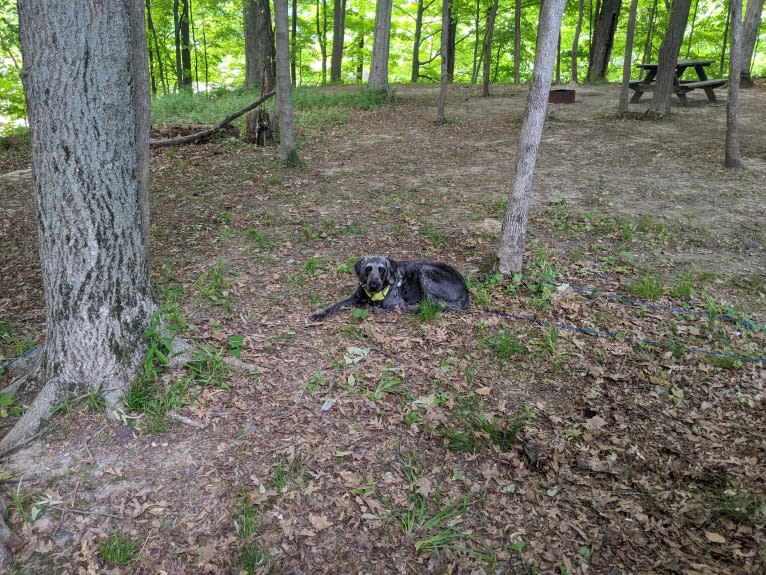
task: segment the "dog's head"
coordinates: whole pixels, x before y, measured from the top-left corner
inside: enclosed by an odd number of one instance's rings
[[[383,291],[386,287],[395,284],[396,266],[394,261],[382,256],[366,256],[361,259],[355,264],[354,268],[362,286],[366,287],[371,292],[377,293]]]

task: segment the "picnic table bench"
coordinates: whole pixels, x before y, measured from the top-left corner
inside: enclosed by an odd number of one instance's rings
[[[678,60],[676,67],[673,90],[683,105],[688,105],[686,94],[696,89],[704,89],[709,102],[717,102],[714,89],[724,86],[728,82],[728,78],[709,79],[705,71],[705,67],[711,64],[711,60]],[[629,82],[629,86],[635,92],[630,103],[638,103],[643,93],[653,91],[656,87],[655,79],[658,67],[656,63],[637,65],[647,71],[645,77],[641,80]],[[698,79],[690,80],[681,80],[682,75],[689,68],[694,69]]]

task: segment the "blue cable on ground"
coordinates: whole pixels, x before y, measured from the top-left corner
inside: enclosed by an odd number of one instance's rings
[[[4,364],[0,366],[0,372],[4,372],[12,365],[18,361],[31,354],[39,349],[37,346],[26,351],[20,355],[10,360]]]

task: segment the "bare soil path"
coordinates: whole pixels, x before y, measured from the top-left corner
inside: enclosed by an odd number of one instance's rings
[[[465,85],[454,87],[448,101],[448,126],[434,126],[436,88],[402,85],[396,106],[351,112],[347,122],[302,126],[304,169],[283,169],[273,148],[259,149],[231,140],[152,152],[153,264],[159,298],[179,302],[189,326],[183,334],[218,358],[239,354],[224,386],[206,385],[179,413],[199,427],[171,421],[164,431],[149,432],[146,417],[133,421],[141,431],[110,422],[83,400],[65,406],[40,439],[5,459],[2,474],[9,521],[25,543],[17,555],[19,573],[238,573],[241,569],[274,573],[590,573],[757,574],[766,571],[766,364],[766,212],[764,208],[766,171],[766,86],[741,93],[741,139],[746,171],[732,172],[722,168],[725,103],[711,104],[695,93],[664,122],[648,120],[613,117],[618,93],[614,86],[577,87],[577,103],[550,106],[537,170],[526,276],[515,283],[486,281],[512,176],[525,88],[501,85],[487,100]],[[346,311],[318,326],[307,323],[308,314],[354,289],[348,262],[369,253],[447,261],[469,276],[474,304],[507,314],[445,314],[430,322],[392,313],[359,318]],[[3,362],[14,356],[19,339],[39,343],[44,325],[30,180],[18,171],[29,167],[25,153],[1,153],[0,175],[0,318],[9,336],[0,341]],[[116,567],[104,561],[103,544],[117,531],[140,543],[140,553],[128,566]],[[564,284],[644,299],[641,283],[660,286],[648,304],[587,295]],[[180,368],[166,373],[162,382],[170,388],[190,372]],[[517,441],[503,443],[504,434],[526,413]],[[256,548],[269,554],[259,571],[246,556]],[[242,528],[251,509],[258,522],[252,533]]]

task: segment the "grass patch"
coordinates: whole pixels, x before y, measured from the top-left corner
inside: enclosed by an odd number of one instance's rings
[[[507,328],[500,332],[480,339],[479,346],[489,348],[497,360],[506,361],[521,353],[527,353],[528,350],[525,344],[514,334]]]
[[[135,560],[142,546],[127,535],[120,533],[113,533],[101,549],[101,555],[104,561],[112,565],[121,566],[126,566]]]
[[[646,300],[655,300],[662,296],[664,292],[664,284],[662,280],[654,275],[644,274],[639,277],[637,281],[627,286],[627,292],[638,298]]]

